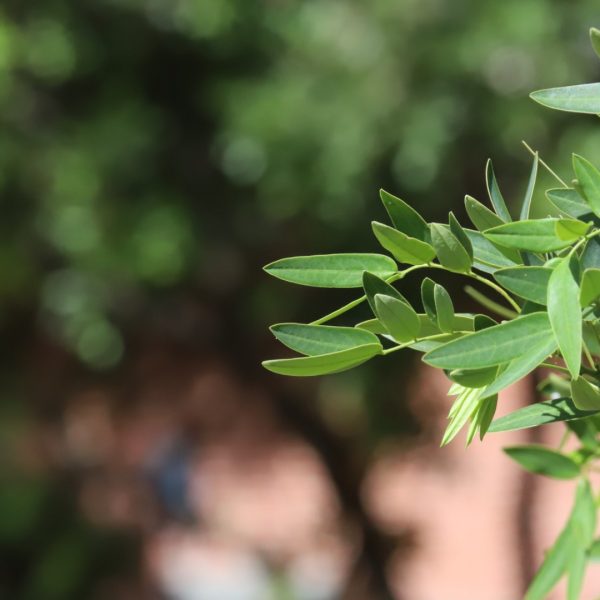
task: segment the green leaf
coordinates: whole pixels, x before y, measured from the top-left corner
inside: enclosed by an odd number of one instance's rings
[[[575,154],[573,156],[573,167],[579,184],[585,199],[595,215],[600,216],[600,173],[597,168],[584,158]]]
[[[596,236],[587,240],[584,250],[581,256],[581,268],[584,270],[590,268],[600,268],[600,241]]]
[[[375,295],[380,294],[390,296],[409,304],[408,300],[393,286],[376,275],[369,272],[364,272],[363,277],[363,286],[368,303],[375,316],[377,316],[375,301]]]
[[[576,219],[589,215],[592,212],[590,206],[584,201],[576,190],[572,188],[558,188],[545,191],[549,201],[559,210],[565,214]]]
[[[580,237],[583,237],[588,231],[590,229],[591,223],[585,223],[579,220],[565,219],[560,219],[556,222],[555,229],[556,235],[563,240],[572,241]]]
[[[588,480],[583,479],[578,482],[576,494],[575,503],[569,520],[569,524],[573,529],[575,535],[583,548],[590,546],[593,542],[596,526],[597,516],[596,505],[592,489]]]
[[[430,243],[431,239],[428,225],[424,219],[408,204],[399,198],[383,190],[380,190],[380,196],[383,204],[395,228],[408,236],[425,242]]]
[[[483,233],[465,228],[465,232],[469,238],[473,247],[474,257],[474,266],[480,270],[485,272],[492,273],[498,268],[514,266],[522,264],[522,261],[519,252],[513,249],[498,247],[484,237]]]
[[[578,409],[584,411],[596,411],[600,410],[600,389],[582,376],[571,380],[571,394],[573,402]]]
[[[271,332],[281,342],[288,347],[302,354],[311,356],[330,353],[368,344],[378,344],[379,342],[376,336],[366,331],[350,327],[299,324],[295,323],[282,323],[270,327]]]
[[[570,256],[566,256],[556,267],[549,278],[547,300],[548,316],[559,348],[571,375],[575,379],[578,375],[581,367],[582,337],[582,325],[581,310],[579,298],[579,287],[572,274],[570,263]]]
[[[436,285],[434,281],[427,277],[423,279],[421,286],[421,297],[423,306],[426,314],[431,320],[437,323],[437,315],[435,303],[434,289]]]
[[[563,87],[544,89],[531,93],[530,97],[537,102],[547,107],[558,110],[572,112],[592,114],[596,114],[600,113],[600,83],[585,84]]]
[[[598,57],[600,57],[600,32],[597,28],[591,27],[589,32],[591,44],[594,50]]]
[[[579,600],[585,573],[586,561],[586,553],[584,548],[574,545],[573,552],[568,565],[568,577],[567,600]]]
[[[502,287],[524,299],[534,302],[541,305],[545,305],[547,301],[547,289],[549,280],[552,273],[552,269],[544,267],[535,267],[523,266],[496,270],[493,274],[494,278]]]
[[[377,254],[332,254],[328,255],[303,256],[286,258],[275,261],[264,267],[265,271],[271,275],[288,282],[315,287],[344,288],[354,288],[362,286],[363,271],[369,271],[382,278],[388,278],[397,272],[396,263],[389,257]]]
[[[530,347],[538,346],[547,342],[548,338],[552,333],[550,323],[546,314],[541,312],[527,315],[465,336],[457,340],[448,343],[426,354],[423,359],[427,364],[446,369],[455,369],[464,368],[471,369],[497,365],[507,362],[519,357],[526,355]]]
[[[595,562],[600,562],[600,537],[593,542],[588,551],[588,560]]]
[[[481,314],[477,314],[474,318],[474,330],[477,331],[491,327],[499,324],[493,319],[487,315]]]
[[[472,262],[471,257],[460,242],[452,232],[441,224],[431,223],[431,229],[432,243],[436,254],[440,263],[449,270],[457,272],[469,272],[471,268]]]
[[[466,388],[459,394],[452,407],[449,414],[450,422],[445,430],[440,446],[446,445],[452,441],[473,414],[478,409],[479,398],[482,389],[474,389]]]
[[[581,419],[597,413],[597,411],[583,411],[577,408],[569,398],[558,398],[534,404],[517,410],[495,420],[489,428],[490,432],[500,432],[524,429],[534,427],[545,424],[561,421],[568,421],[576,419]]]
[[[556,350],[556,342],[550,331],[546,340],[530,345],[525,354],[514,359],[500,372],[495,381],[490,384],[485,390],[482,396],[484,398],[498,393],[534,370],[542,361]]]
[[[600,297],[600,269],[596,268],[585,269],[582,277],[580,293],[580,303],[582,307],[586,307],[595,301]]]
[[[456,369],[449,372],[448,376],[453,382],[457,383],[466,388],[480,388],[484,387],[494,380],[498,371],[498,366],[493,367],[487,367],[480,369]]]
[[[387,334],[387,330],[384,326],[378,319],[374,318],[375,319],[371,319],[357,323],[354,328],[356,328],[365,330],[377,335]]]
[[[488,431],[496,411],[498,396],[493,396],[482,400],[478,414],[478,422],[480,440],[482,440]]]
[[[473,260],[473,248],[469,238],[460,224],[452,212],[449,212],[449,225],[451,233],[458,239],[460,243],[466,251],[472,263]]]
[[[530,209],[532,199],[537,177],[539,157],[537,151],[534,155],[533,163],[528,184],[522,206],[520,214],[520,220],[524,220],[529,219]]]
[[[570,246],[571,240],[561,239],[556,233],[556,225],[559,219],[553,218],[541,219],[520,221],[506,224],[487,230],[483,235],[491,241],[500,245],[521,250],[526,250],[534,252],[550,252]],[[576,236],[571,239],[576,239]]]
[[[484,231],[487,229],[503,224],[504,221],[484,205],[471,196],[466,195],[464,201],[467,214],[474,225],[479,231]]]
[[[272,372],[283,375],[294,376],[316,376],[335,373],[350,369],[367,361],[376,355],[381,354],[382,346],[378,344],[369,344],[327,354],[287,359],[269,360],[262,362],[263,367]]]
[[[372,222],[372,228],[374,233],[381,246],[390,252],[398,262],[413,265],[427,264],[435,258],[435,252],[432,246],[427,243],[411,237],[391,227],[377,222]]]
[[[434,286],[434,301],[436,309],[438,327],[443,332],[448,333],[453,331],[454,315],[454,307],[450,296],[443,286],[436,284]]]
[[[375,297],[376,311],[379,319],[384,325],[392,337],[397,341],[401,343],[416,339],[419,333],[420,327],[420,322],[416,312],[412,308],[404,302],[390,296],[378,294]]]
[[[497,182],[491,159],[488,159],[486,166],[486,185],[491,202],[498,216],[505,222],[510,222],[512,219],[509,212]]]
[[[580,468],[578,464],[569,457],[549,448],[543,446],[533,445],[525,446],[513,446],[504,448],[504,452],[510,457],[518,463],[526,470],[533,473],[543,475],[557,479],[571,479],[577,477],[580,472]]]

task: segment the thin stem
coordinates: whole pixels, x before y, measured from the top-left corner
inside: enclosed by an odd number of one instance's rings
[[[582,345],[584,354],[589,363],[590,367],[595,370],[595,363],[591,354],[585,342],[583,342]]]
[[[563,187],[567,188],[569,187],[561,177],[541,158],[538,152],[538,161]],[[535,156],[536,152],[523,140],[522,143],[525,147],[531,154]]]
[[[488,298],[480,292],[468,284],[464,289],[464,292],[484,307],[507,319],[513,319],[518,316],[514,311]]]
[[[541,362],[540,366],[557,370],[564,373],[569,374],[569,370],[566,368],[561,366],[546,362]]]
[[[452,334],[447,333],[442,333],[415,339],[410,341],[387,349],[383,350],[382,354],[386,355],[399,350],[404,349],[411,346],[416,343],[426,341],[433,341],[439,339],[444,339]],[[468,334],[473,332],[467,331],[455,331],[451,333],[454,334]]]
[[[558,451],[562,451],[564,448],[571,434],[571,430],[567,428],[566,428],[562,436],[558,446]]]
[[[521,309],[514,299],[502,288],[493,282],[475,273],[470,273],[469,276],[475,279],[481,283],[486,285],[504,297],[509,303],[516,311],[518,313],[520,313]]]

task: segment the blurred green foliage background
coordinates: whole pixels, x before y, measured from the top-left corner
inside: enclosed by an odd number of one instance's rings
[[[600,70],[586,37],[598,14],[596,2],[559,3],[548,0],[403,0],[399,1],[285,0],[49,0],[39,3],[5,0],[0,7],[0,320],[4,342],[2,419],[3,483],[0,493],[0,596],[14,598],[87,598],[114,565],[98,557],[97,531],[78,517],[71,466],[58,464],[44,470],[26,468],[14,449],[36,423],[60,423],[73,382],[110,381],[127,373],[149,340],[164,340],[205,356],[217,356],[248,377],[264,381],[257,362],[275,350],[264,326],[272,321],[310,320],[348,298],[345,294],[296,289],[265,278],[259,267],[275,258],[297,254],[377,250],[368,222],[383,218],[376,191],[381,186],[406,199],[431,219],[443,219],[450,208],[460,214],[465,192],[484,200],[483,166],[491,155],[507,198],[517,203],[523,191],[530,161],[520,142],[524,138],[560,173],[567,174],[572,150],[593,158],[600,144],[600,130],[588,120],[544,110],[526,98],[529,90],[596,80]],[[377,415],[377,387],[368,368],[360,373],[299,388],[300,396],[325,398],[315,410],[370,414],[355,443],[359,448],[372,446],[384,432],[400,433],[406,426]]]

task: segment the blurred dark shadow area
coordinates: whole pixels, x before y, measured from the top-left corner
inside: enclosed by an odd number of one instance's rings
[[[516,600],[524,578],[515,496],[519,474],[501,460],[498,445],[438,449],[448,403],[444,379],[419,367],[418,356],[398,354],[341,375],[293,381],[262,371],[260,360],[285,355],[266,329],[271,322],[312,320],[355,297],[353,292],[299,288],[267,277],[261,266],[283,256],[378,250],[369,221],[385,219],[377,191],[381,186],[409,201],[429,220],[444,220],[451,209],[462,219],[465,192],[485,201],[484,164],[491,155],[506,197],[516,205],[524,191],[531,158],[520,142],[525,138],[558,172],[567,173],[572,150],[594,157],[600,147],[600,129],[588,121],[546,111],[527,99],[531,89],[597,80],[600,69],[588,45],[587,30],[598,16],[598,2],[559,3],[548,0],[254,0],[4,0],[0,5],[0,317],[2,341],[0,427],[0,599],[23,600]],[[455,284],[456,308],[468,311],[471,302]],[[418,280],[405,279],[402,292],[417,300]],[[489,468],[503,474],[506,493],[496,489]]]

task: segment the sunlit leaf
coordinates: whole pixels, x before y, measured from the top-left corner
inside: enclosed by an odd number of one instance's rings
[[[375,298],[376,312],[380,320],[394,339],[401,343],[416,339],[419,333],[420,327],[420,322],[416,312],[413,308],[402,301],[387,295],[376,294]]]
[[[507,290],[525,299],[541,305],[546,305],[547,299],[547,289],[549,280],[552,273],[552,269],[544,267],[537,267],[524,266],[496,270],[493,275],[496,280]]]
[[[504,452],[528,471],[534,473],[558,479],[571,479],[577,477],[580,472],[580,468],[578,464],[569,457],[559,452],[543,446],[533,445],[528,445],[524,446],[513,446],[504,448]]]
[[[580,187],[585,199],[594,213],[600,217],[600,171],[586,159],[574,153],[573,158],[573,167]]]
[[[437,313],[435,303],[434,289],[436,285],[434,281],[427,277],[423,279],[421,286],[421,297],[424,310],[428,317],[433,321],[437,323]]]
[[[526,250],[534,252],[548,252],[565,248],[571,244],[571,240],[566,240],[559,237],[556,232],[556,224],[559,219],[553,218],[520,221],[506,224],[487,230],[483,235],[491,241],[500,245],[521,250]],[[578,236],[572,236],[573,241]]]
[[[583,236],[587,233],[592,223],[585,223],[579,220],[567,219],[559,219],[555,225],[555,232],[558,237],[563,240],[571,241]]]
[[[600,268],[591,268],[584,271],[581,282],[580,297],[580,303],[583,308],[589,305],[600,297]]]
[[[427,264],[435,258],[435,252],[432,246],[427,243],[408,236],[400,231],[381,223],[373,222],[372,227],[375,236],[383,248],[389,251],[398,262],[413,265]]]
[[[466,212],[475,227],[480,231],[484,231],[487,229],[503,224],[504,221],[484,205],[471,196],[466,195],[464,200]]]
[[[405,202],[399,198],[383,190],[380,190],[380,196],[383,204],[395,228],[408,236],[425,242],[430,243],[431,239],[428,225],[418,212]]]
[[[473,248],[469,238],[464,230],[452,212],[449,212],[449,225],[451,233],[457,238],[463,247],[466,251],[470,258],[471,262],[473,261]]]
[[[562,111],[595,114],[600,113],[600,83],[593,83],[570,86],[545,89],[531,93],[530,97],[537,102],[547,107]]]
[[[368,303],[375,316],[376,314],[375,295],[380,294],[390,296],[409,304],[408,300],[393,286],[376,275],[367,271],[363,275],[363,286]]]
[[[576,219],[589,215],[591,214],[591,208],[574,188],[554,188],[546,191],[546,195],[549,201],[559,210],[565,214]]]
[[[437,323],[440,330],[447,333],[453,331],[454,315],[454,307],[450,296],[443,286],[436,284],[434,286],[434,300],[437,318]]]
[[[538,154],[537,151],[534,155],[533,163],[527,187],[522,206],[520,214],[520,220],[524,220],[529,219],[531,203],[536,182],[538,169],[538,163],[539,161]]]
[[[459,272],[469,272],[472,264],[471,258],[467,251],[453,233],[447,228],[442,225],[435,223],[431,223],[431,229],[432,243],[439,261],[444,266],[449,270]]]
[[[493,206],[498,216],[505,222],[510,222],[512,219],[508,210],[506,204],[499,187],[497,181],[491,160],[489,158],[486,164],[486,184],[489,196]]]
[[[575,405],[579,410],[588,411],[596,411],[600,410],[600,389],[582,376],[571,380],[571,396]]]

